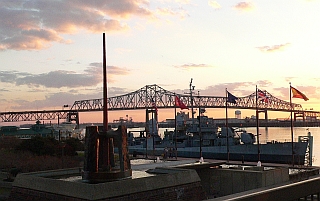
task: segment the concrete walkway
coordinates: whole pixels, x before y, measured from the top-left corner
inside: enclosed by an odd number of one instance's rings
[[[177,159],[173,158],[168,160],[160,160],[160,162],[155,162],[157,161],[151,158],[146,159],[144,158],[139,158],[131,160],[131,166],[132,170],[142,170],[153,169],[157,167],[172,167],[182,165],[192,164],[196,164],[199,163],[199,159],[195,158],[188,158],[178,157]],[[218,164],[219,163],[223,163],[233,165],[243,165],[256,166],[258,162],[250,162],[244,161],[242,164],[242,161],[230,161],[222,160],[208,159],[204,159],[204,163],[214,163]],[[261,166],[274,167],[289,167],[292,165],[286,164],[266,163],[262,162]]]
[[[141,171],[151,169],[153,169],[157,167],[172,167],[176,166],[189,164],[193,164],[199,162],[195,159],[185,158],[178,158],[176,161],[175,159],[169,160],[161,160],[157,162],[156,160],[148,159],[141,159],[131,160],[131,168],[132,170]]]

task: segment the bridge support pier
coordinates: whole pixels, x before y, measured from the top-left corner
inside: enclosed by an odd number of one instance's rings
[[[268,113],[266,109],[265,112],[265,122],[268,123]]]
[[[153,157],[155,154],[154,155],[155,148],[155,143],[154,141],[155,135],[158,135],[157,130],[157,124],[158,120],[157,111],[156,109],[146,109],[146,122],[145,126],[146,136],[146,159],[147,157],[148,150],[152,149]],[[151,118],[150,116],[151,113]]]
[[[79,113],[76,111],[71,111],[69,112],[68,112],[67,116],[67,120],[70,122],[75,121],[76,123],[76,128],[79,128]]]
[[[305,114],[302,110],[302,112],[294,112],[294,121],[297,121],[298,118],[302,118],[303,122],[305,122]]]

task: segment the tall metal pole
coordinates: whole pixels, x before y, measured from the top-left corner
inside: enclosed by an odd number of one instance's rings
[[[289,83],[290,87],[289,91],[290,101],[290,112],[291,128],[291,139],[292,155],[292,166],[294,166],[294,146],[293,142],[294,138],[293,131],[293,120],[292,116],[293,110],[292,100],[291,87],[291,82]]]
[[[146,115],[145,130],[146,135],[145,139],[146,153],[145,157],[148,158],[148,136],[150,136],[150,127],[148,126],[149,124],[149,109],[147,108],[148,100],[148,88],[149,87],[145,86],[145,101]]]
[[[153,156],[155,160],[155,146],[154,135],[155,135],[154,131],[155,127],[154,129],[154,123],[158,124],[157,123],[157,112],[156,99],[157,101],[156,97],[156,93],[155,92],[154,99],[154,104],[155,104],[153,109],[152,112],[152,136],[153,152]],[[154,121],[155,119],[155,123]]]
[[[194,131],[194,124],[195,126],[194,122],[194,118],[193,105],[193,92],[192,91],[194,90],[194,86],[192,86],[192,79],[193,81],[192,77],[190,83],[189,88],[190,92],[191,104],[192,120],[192,128]]]
[[[256,86],[256,125],[257,139],[258,155],[258,161],[260,161],[260,149],[259,134],[259,118],[258,103],[258,93],[257,84]]]
[[[200,140],[199,138],[200,142],[200,160],[202,156],[202,140],[201,125],[201,109],[200,105],[201,107],[200,103],[201,105],[200,100],[199,92],[198,90],[199,105],[199,115],[198,113],[199,117],[199,136]]]
[[[177,117],[176,108],[176,94],[174,93],[175,104],[174,105],[175,124],[174,123],[175,129],[175,133],[174,131],[175,135],[175,157],[177,160],[177,122],[176,115]]]
[[[227,162],[229,162],[229,154],[230,156],[229,147],[229,136],[228,121],[228,98],[227,87],[226,90],[226,121],[227,137],[227,141],[226,139],[227,145]]]
[[[107,107],[108,109],[107,102],[107,74],[106,53],[106,42],[105,33],[103,33],[103,133],[106,133],[108,130],[108,112]],[[102,165],[103,166],[109,166],[109,167],[114,165],[112,151],[111,149],[113,149],[112,144],[112,140],[108,138],[101,136],[101,139],[98,139],[97,144],[98,142],[97,148],[101,154],[102,155],[106,157],[99,157],[99,159],[98,159]]]
[[[60,118],[58,114],[58,121],[59,135],[59,144],[61,140],[61,135],[60,124],[59,126],[60,122]]]
[[[152,113],[152,133],[151,131],[152,135],[152,140],[153,152],[153,156],[155,160],[155,151],[154,136],[154,114],[155,110],[153,110]]]
[[[145,123],[146,121],[145,127],[146,125],[145,130],[145,135],[146,133],[145,140],[145,146],[146,150],[145,150],[146,152],[145,157],[147,160],[148,156],[148,152],[147,154],[148,150],[148,135],[150,135],[150,130],[148,126],[149,116],[149,111],[150,110],[146,109],[146,119]]]
[[[108,128],[108,118],[107,101],[107,78],[106,61],[106,44],[105,33],[103,33],[103,95],[104,99],[103,104],[104,108],[103,113],[103,121],[104,131],[106,132]]]

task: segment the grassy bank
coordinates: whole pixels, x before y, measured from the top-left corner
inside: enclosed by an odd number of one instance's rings
[[[0,201],[3,201],[7,199],[10,193],[11,189],[8,185],[7,181],[14,181],[15,176],[20,173],[24,173],[68,168],[82,167],[84,158],[83,154],[77,154],[77,150],[83,151],[82,143],[72,139],[67,142],[58,142],[53,139],[38,138],[27,140],[22,140],[11,137],[0,137]]]

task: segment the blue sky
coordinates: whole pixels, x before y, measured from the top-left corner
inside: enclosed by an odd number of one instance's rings
[[[191,77],[196,88],[202,95],[223,96],[226,88],[236,96],[247,96],[255,91],[255,85],[281,99],[289,101],[289,83],[307,95],[310,100],[306,102],[301,99],[294,99],[294,103],[301,103],[304,109],[312,108],[320,112],[319,99],[319,72],[320,28],[318,24],[320,5],[320,0],[291,0],[269,1],[264,0],[238,1],[228,1],[156,0],[152,1],[144,0],[95,0],[91,1],[79,0],[58,1],[34,0],[1,0],[0,8],[0,111],[15,111],[61,109],[64,104],[72,105],[75,100],[102,98],[102,33],[107,33],[107,57],[109,97],[120,95],[137,90],[146,85],[156,84],[168,90],[182,93],[187,91]],[[127,114],[135,120],[143,120],[144,111],[127,111],[109,114],[111,120]],[[83,121],[101,121],[101,114],[97,113],[81,117]],[[223,111],[209,110],[208,115],[217,118],[225,117]],[[172,111],[160,110],[159,119],[172,118]],[[255,111],[243,111],[243,117],[252,115]],[[287,116],[290,114],[275,114],[274,116]]]

